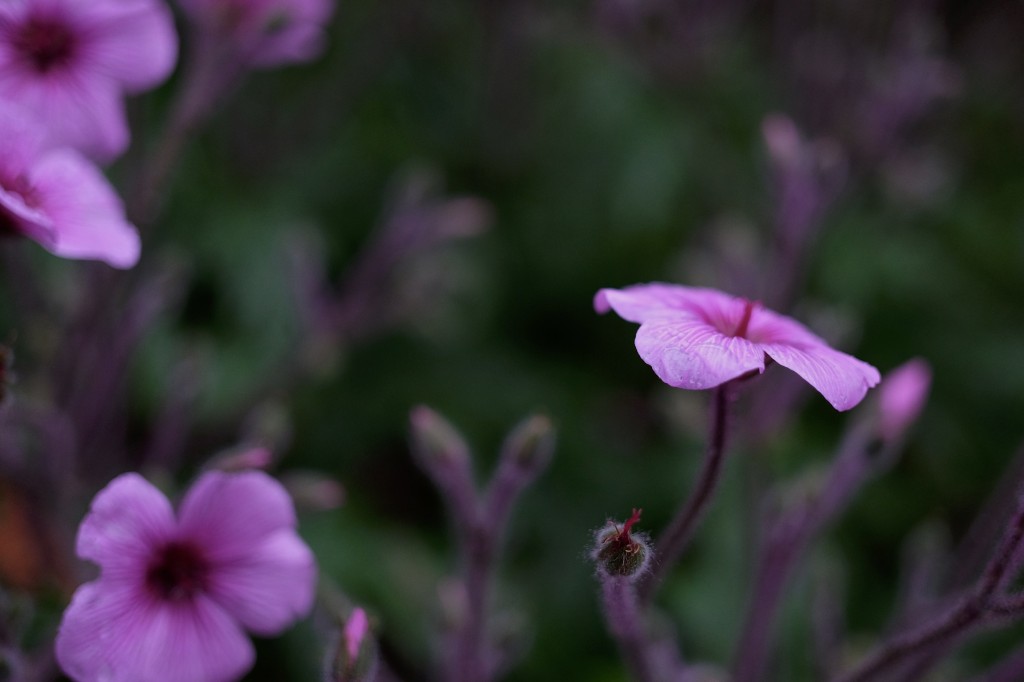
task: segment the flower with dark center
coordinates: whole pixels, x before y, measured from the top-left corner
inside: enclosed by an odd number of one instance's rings
[[[296,533],[294,505],[281,485],[263,472],[249,471],[241,473],[209,472],[200,477],[186,495],[176,516],[165,496],[135,473],[119,476],[97,495],[78,531],[77,553],[101,566],[100,578],[78,588],[64,615],[56,641],[56,657],[65,673],[78,682],[223,682],[239,679],[253,663],[254,652],[244,630],[264,635],[276,634],[311,610],[317,573],[312,553]]]
[[[168,77],[177,59],[177,40],[171,16],[166,6],[158,0],[5,0],[0,3],[0,106],[15,105],[27,110],[43,124],[56,144],[72,147],[97,160],[108,160],[127,148],[129,137],[122,97],[154,87]]]

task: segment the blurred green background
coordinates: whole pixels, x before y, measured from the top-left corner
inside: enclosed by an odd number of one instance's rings
[[[300,529],[317,554],[324,578],[371,611],[390,660],[409,681],[429,679],[439,617],[437,585],[456,566],[441,499],[408,455],[409,408],[425,403],[451,419],[473,446],[480,480],[490,472],[503,436],[522,416],[539,411],[553,418],[560,438],[552,466],[515,509],[497,590],[504,626],[523,652],[508,681],[623,680],[626,676],[602,623],[587,547],[597,526],[643,506],[641,529],[656,533],[688,491],[702,452],[707,396],[663,386],[633,350],[634,324],[595,314],[590,301],[597,288],[658,280],[719,287],[756,298],[764,293],[730,280],[724,262],[750,266],[762,283],[787,274],[762,270],[770,261],[778,206],[760,125],[767,114],[787,114],[809,138],[828,137],[843,150],[848,170],[842,190],[820,220],[793,315],[884,372],[917,355],[935,370],[931,399],[896,469],[868,487],[805,563],[784,613],[777,680],[812,680],[807,648],[809,579],[821,567],[843,566],[846,610],[854,651],[884,627],[897,590],[902,546],[921,524],[941,524],[954,547],[1006,471],[1020,445],[1024,410],[1024,60],[1024,6],[1009,2],[908,3],[896,10],[881,2],[574,2],[347,0],[338,6],[324,57],[312,64],[252,74],[222,105],[185,153],[148,254],[187,263],[190,280],[182,306],[149,331],[132,369],[133,418],[142,428],[157,414],[183,357],[199,358],[187,473],[251,429],[283,429],[280,472],[314,469],[339,479],[347,493],[341,509],[303,514]],[[660,598],[687,658],[727,665],[737,638],[752,561],[746,477],[764,488],[825,465],[847,420],[815,395],[769,438],[736,446],[712,513]],[[477,196],[490,206],[489,230],[422,249],[401,261],[384,299],[403,302],[399,316],[340,347],[325,347],[307,333],[294,300],[294,246],[310,241],[329,281],[342,282],[407,182],[427,183],[438,196]],[[324,644],[316,625],[307,622],[279,641],[263,641],[251,680],[316,679]],[[111,170],[115,183],[129,185],[134,163],[158,128],[175,82],[135,104],[137,153]],[[1012,648],[1016,635],[978,639],[946,674],[953,680]],[[874,141],[876,107],[902,117],[890,136]],[[944,74],[935,92],[920,93],[923,75]],[[46,263],[51,272],[82,266]],[[282,368],[302,366],[298,380]]]

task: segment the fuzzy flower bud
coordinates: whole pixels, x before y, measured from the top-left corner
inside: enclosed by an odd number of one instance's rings
[[[900,437],[915,422],[923,408],[931,385],[931,369],[927,362],[918,357],[907,362],[888,373],[883,382],[879,391],[880,435],[885,441],[892,441]]]
[[[624,524],[620,525],[610,520],[595,534],[595,545],[591,557],[598,565],[599,570],[612,576],[626,577],[634,580],[643,574],[649,566],[652,553],[648,538],[642,534],[632,534],[631,529],[640,519],[642,509],[633,509],[631,516]]]

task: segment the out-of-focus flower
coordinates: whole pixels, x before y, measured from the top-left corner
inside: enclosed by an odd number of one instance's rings
[[[171,16],[166,6],[157,0],[7,0],[0,4],[0,102],[13,102],[31,111],[47,128],[56,143],[71,146],[96,159],[107,161],[125,150],[130,139],[122,99],[125,93],[136,93],[155,86],[168,76],[177,60],[177,40]]]
[[[891,441],[902,435],[916,420],[923,408],[931,386],[931,369],[928,363],[922,359],[916,358],[907,362],[888,373],[879,392],[880,433],[883,439]]]
[[[747,374],[766,370],[766,358],[792,370],[817,390],[839,411],[850,409],[861,401],[869,388],[878,384],[880,376],[874,367],[836,350],[796,321],[768,310],[753,302],[714,290],[658,283],[650,283],[619,289],[601,289],[594,298],[595,309],[602,314],[612,309],[626,320],[640,324],[635,341],[640,355],[663,381],[674,387],[696,390],[715,387]]]
[[[47,134],[26,113],[3,105],[0,109],[0,234],[14,234],[29,237],[54,254],[67,258],[102,260],[115,267],[124,268],[133,266],[139,259],[140,241],[135,227],[126,221],[122,203],[101,172],[90,162],[72,149],[55,149],[47,141]]]
[[[311,609],[317,572],[312,553],[295,532],[296,519],[292,503],[282,486],[264,472],[235,473],[211,472],[202,475],[185,496],[176,519],[168,499],[137,474],[122,474],[97,495],[78,532],[77,553],[101,565],[101,577],[79,588],[64,615],[56,642],[57,659],[65,672],[79,682],[225,682],[240,678],[253,664],[254,652],[245,629],[264,636],[278,633]]]
[[[228,41],[245,62],[254,66],[269,67],[285,63],[309,61],[319,55],[323,48],[324,38],[324,26],[333,12],[333,0],[180,0],[180,4],[189,16],[205,30]]]

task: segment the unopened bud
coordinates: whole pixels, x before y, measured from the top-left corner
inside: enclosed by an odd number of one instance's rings
[[[357,607],[351,613],[345,623],[338,641],[336,651],[331,660],[327,676],[327,682],[369,682],[377,678],[377,655],[375,643],[370,635],[369,620],[365,611]]]
[[[917,419],[924,406],[931,384],[931,369],[927,362],[919,358],[915,358],[894,369],[884,377],[879,390],[879,431],[882,438],[887,441],[893,441],[902,436]]]
[[[612,521],[607,522],[595,535],[595,545],[591,556],[601,570],[613,576],[627,577],[634,580],[643,574],[649,566],[652,552],[648,538],[643,534],[631,534],[632,527],[639,521],[642,510],[634,509],[630,518],[623,524],[618,524]]]
[[[209,461],[208,468],[231,472],[235,472],[250,469],[265,469],[273,463],[274,457],[272,452],[267,448],[258,446],[254,447],[243,446],[219,454]]]
[[[534,415],[524,420],[513,429],[507,437],[502,449],[502,460],[511,462],[522,473],[532,477],[540,473],[550,462],[555,446],[555,433],[550,419],[542,415]]]
[[[281,481],[292,498],[297,508],[304,511],[327,511],[336,509],[342,505],[345,499],[345,489],[339,482],[318,472],[310,471],[288,472],[281,477]]]
[[[468,465],[470,459],[468,446],[455,428],[439,414],[426,406],[417,406],[411,411],[410,418],[413,454],[419,462],[430,474],[439,470],[463,467]]]

